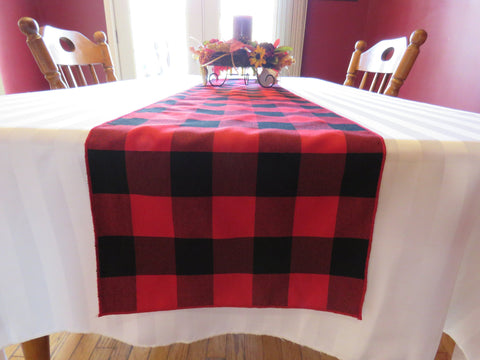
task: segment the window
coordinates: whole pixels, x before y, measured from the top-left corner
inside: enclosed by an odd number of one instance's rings
[[[185,73],[187,70],[187,62],[188,50],[186,42],[186,4],[185,0],[180,0],[170,1],[166,5],[164,1],[152,0],[136,0],[129,3],[130,9],[132,39],[135,63],[135,71],[136,77],[145,77],[165,74],[166,73]]]

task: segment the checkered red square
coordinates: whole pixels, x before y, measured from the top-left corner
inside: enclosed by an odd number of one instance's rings
[[[160,308],[165,309],[176,309],[178,305],[177,302],[177,280],[175,275],[138,275],[136,280],[137,284],[136,295],[137,293],[137,310],[140,312],[144,312],[155,311]]]
[[[206,197],[176,197],[172,203],[172,207],[174,236],[180,238],[212,238],[212,198]]]
[[[170,157],[169,152],[139,151],[127,151],[125,154],[125,160],[127,171],[127,179],[129,186],[129,192],[132,194],[158,196],[171,196]]]
[[[257,181],[258,156],[254,153],[238,154],[240,153],[219,153],[217,152],[213,154],[212,167],[216,170],[212,175],[212,191],[214,196],[237,196],[254,197],[256,193]]]
[[[327,310],[328,306],[329,282],[329,275],[319,274],[291,273],[289,281],[289,296],[288,303],[290,307],[297,308],[306,308],[318,310]]]
[[[324,238],[314,237],[295,237],[292,239],[291,252],[291,273],[314,274],[330,274],[331,258],[333,246],[333,239],[329,237]]]
[[[361,309],[363,301],[365,286],[365,282],[360,279],[356,279],[347,277],[334,276],[330,276],[328,295],[328,303],[327,307],[329,311],[345,314],[359,314],[359,318],[361,318]]]
[[[252,123],[244,120],[231,121],[225,125],[231,124],[229,125],[231,126],[220,128],[216,131],[213,143],[213,151],[217,153],[250,153],[254,154],[258,152],[259,137],[258,133],[253,133],[245,126]]]
[[[296,199],[293,197],[256,197],[255,220],[255,232],[256,236],[267,237],[272,237],[287,236],[293,233],[292,228],[294,224],[295,209]]]
[[[247,238],[238,238],[216,239],[213,242],[213,257],[214,261],[213,266],[213,270],[214,274],[239,273],[253,274],[253,268],[254,241],[252,237]]]
[[[214,277],[214,306],[231,307],[252,307],[252,274],[216,274]]]
[[[289,283],[289,274],[255,274],[253,277],[253,293],[252,306],[257,307],[288,307]]]
[[[96,236],[133,235],[132,222],[124,220],[129,218],[131,213],[131,205],[129,199],[129,195],[123,194],[92,194],[91,201],[92,211],[95,215],[93,219],[95,228]]]
[[[295,211],[293,227],[293,236],[300,236],[327,237],[332,238],[335,234],[337,219],[337,213],[339,198],[338,196],[309,197],[305,196],[300,196],[296,198],[295,205]]]
[[[141,275],[172,275],[176,274],[175,248],[175,238],[149,237],[136,237],[134,240],[135,262],[136,274]]]
[[[157,237],[175,237],[174,233],[172,207],[172,199],[169,197],[134,195],[130,195],[131,213],[131,224],[134,236]]]
[[[172,138],[178,126],[165,125],[160,128],[152,126],[140,126],[131,128],[125,141],[125,151],[135,151],[146,152],[150,151],[155,152],[169,152],[171,149]],[[158,141],[160,137],[161,141]]]
[[[177,298],[179,308],[202,307],[214,306],[214,296],[213,298],[214,283],[212,275],[177,275]]]
[[[212,237],[215,239],[244,238],[253,237],[255,234],[255,213],[256,199],[252,196],[248,197],[230,196],[215,196],[212,200]]]
[[[373,222],[376,205],[376,198],[345,197],[339,198],[338,208],[337,225],[335,235],[337,237],[341,237],[350,238],[350,237],[366,239],[370,238],[373,230]],[[365,218],[369,219],[371,221],[364,221]]]
[[[124,276],[122,277],[101,277],[98,279],[98,283],[100,314],[118,314],[135,312],[137,310],[136,295],[136,276]]]
[[[325,154],[341,154],[347,152],[347,144],[344,132],[338,131],[324,131],[324,133],[320,133],[320,131],[302,130],[301,128],[298,132],[301,136],[302,140],[301,145],[301,152],[305,154],[309,153],[318,154],[316,153]]]

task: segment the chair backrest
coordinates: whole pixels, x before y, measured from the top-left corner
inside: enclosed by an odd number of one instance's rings
[[[61,29],[50,26],[39,27],[38,23],[33,18],[23,17],[18,22],[19,29],[28,37],[26,41],[41,71],[49,83],[51,89],[56,89],[74,87],[100,83],[99,77],[97,73],[98,68],[103,69],[106,82],[116,81],[116,78],[105,33],[101,31],[94,32],[94,43],[79,32]]]
[[[412,32],[408,45],[406,37],[381,41],[366,51],[366,41],[358,41],[355,45],[355,50],[351,58],[344,85],[351,86],[357,86],[361,89],[368,87],[368,90],[392,96],[397,96],[400,88],[406,79],[418,55],[420,46],[426,41],[427,37],[426,31],[420,29]],[[364,72],[361,80],[357,79],[358,72]]]

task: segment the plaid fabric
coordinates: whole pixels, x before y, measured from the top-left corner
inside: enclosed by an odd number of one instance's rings
[[[384,156],[384,139],[355,123],[295,95],[280,87],[267,88],[230,82],[219,88],[198,86],[92,129],[85,143],[97,250],[100,315],[200,307],[259,307],[304,308],[340,313],[360,318],[366,285],[366,274],[377,195]]]

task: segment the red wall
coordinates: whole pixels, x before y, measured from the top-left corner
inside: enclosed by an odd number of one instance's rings
[[[313,76],[340,83],[343,82],[350,57],[356,40],[363,39],[369,44],[373,44],[381,39],[408,36],[414,29],[423,28],[428,32],[428,38],[406,82],[400,91],[400,97],[476,112],[480,112],[480,81],[476,81],[480,48],[477,44],[480,37],[480,27],[477,22],[480,12],[480,0],[359,0],[359,2],[318,0],[309,0],[309,4],[302,71],[302,76]]]
[[[48,84],[40,72],[25,42],[25,37],[19,30],[17,23],[18,19],[23,16],[37,17],[37,11],[36,2],[29,0],[0,0],[0,35],[1,39],[0,44],[0,70],[6,94],[29,91],[48,89]]]
[[[103,1],[92,0],[0,0],[0,70],[6,94],[50,89],[48,84],[38,68],[25,42],[27,38],[19,31],[17,23],[18,19],[23,16],[29,16],[35,18],[41,26],[45,24],[76,30],[81,32],[92,39],[94,31],[101,30],[106,31],[106,25]]]
[[[355,42],[365,36],[366,26],[365,20],[368,10],[368,0],[359,0],[358,2],[342,1],[309,0],[308,5],[302,66],[302,76],[316,77],[335,82],[343,83],[350,58],[353,51]]]

